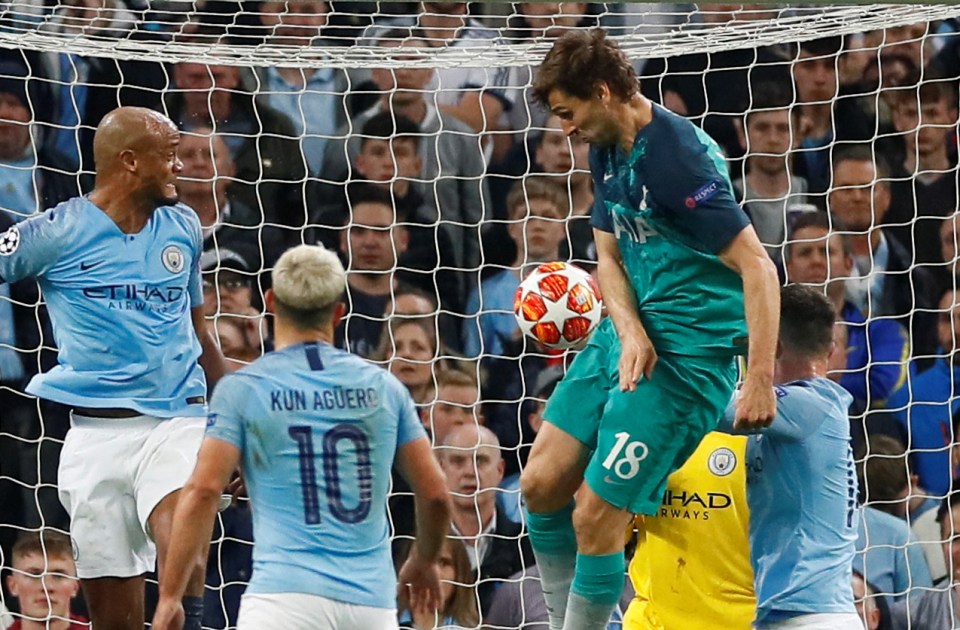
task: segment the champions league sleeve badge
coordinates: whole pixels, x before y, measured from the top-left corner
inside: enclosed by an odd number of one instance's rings
[[[16,226],[12,226],[0,236],[0,256],[10,256],[18,249],[21,239],[19,230]]]

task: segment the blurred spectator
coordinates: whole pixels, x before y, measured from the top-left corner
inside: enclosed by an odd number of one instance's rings
[[[251,272],[271,267],[283,250],[282,236],[277,229],[263,225],[262,213],[248,206],[240,199],[232,197],[230,187],[235,175],[235,165],[224,139],[209,127],[198,126],[189,132],[181,132],[178,154],[184,166],[178,176],[177,187],[181,202],[189,206],[197,213],[203,229],[204,249],[224,248],[244,252],[248,258],[246,262]]]
[[[790,81],[788,61],[773,47],[753,47],[705,53],[692,53],[673,57],[647,60],[641,71],[641,89],[644,95],[681,115],[694,118],[710,136],[714,138],[730,158],[738,158],[743,154],[738,140],[734,121],[741,118],[751,105],[751,94],[755,83],[768,82],[788,85]],[[741,10],[740,6],[701,3],[698,18],[714,22],[760,19],[770,16],[769,12],[755,11],[731,12]]]
[[[384,322],[384,313],[396,284],[397,263],[406,250],[409,242],[409,236],[401,209],[394,207],[390,194],[376,187],[351,187],[350,217],[340,234],[340,251],[347,264],[347,314],[336,329],[336,344],[364,357],[370,357],[380,341]]]
[[[485,613],[490,607],[494,594],[503,580],[534,563],[532,552],[519,524],[510,521],[496,509],[498,486],[503,477],[504,467],[499,441],[489,429],[479,426],[463,425],[449,431],[443,444],[436,452],[446,478],[452,501],[452,537],[463,541],[478,583],[477,590],[481,612]]]
[[[327,141],[346,120],[345,98],[347,79],[344,70],[331,67],[311,68],[272,66],[257,68],[258,89],[267,104],[286,115],[300,139],[302,154],[311,175],[320,173]],[[308,47],[322,42],[320,34],[327,22],[328,3],[323,1],[301,0],[297,2],[273,1],[260,3],[259,16],[268,33],[264,44],[271,45]]]
[[[440,627],[446,630],[474,629],[479,626],[480,618],[477,606],[477,597],[474,585],[475,580],[466,550],[463,545],[447,537],[445,541],[437,562],[439,569],[441,606],[438,611],[423,609],[411,611],[405,597],[401,594],[400,601],[401,611],[399,615],[400,628],[410,628],[414,630],[431,630]]]
[[[596,9],[603,9],[586,2],[525,2],[516,4],[516,13],[508,17],[508,26],[512,43],[531,43],[554,39],[569,30],[576,28],[588,28],[597,25]],[[534,100],[531,90],[524,87],[522,96],[518,96],[513,106],[507,113],[509,120],[508,128],[512,130],[525,130],[544,127],[549,114],[547,110]],[[516,69],[517,75],[514,84],[520,86],[531,86],[535,67],[523,66]]]
[[[931,577],[935,582],[946,575],[946,568],[943,564],[939,531],[935,526],[932,533],[926,520],[935,518],[940,501],[929,496],[928,492],[920,486],[917,476],[909,471],[906,449],[898,439],[884,435],[870,435],[866,451],[857,455],[861,497],[863,503],[906,521],[923,551]]]
[[[198,127],[212,127],[230,149],[236,167],[235,180],[231,187],[231,197],[260,212],[263,221],[290,227],[301,227],[306,219],[300,189],[307,173],[292,123],[282,113],[255,100],[253,96],[241,89],[241,67],[182,62],[173,66],[171,87],[164,94],[164,106],[170,117],[183,130],[192,131]]]
[[[80,193],[77,176],[69,173],[75,169],[56,149],[35,142],[36,129],[31,110],[41,106],[38,90],[30,89],[27,77],[28,70],[24,64],[14,61],[2,61],[0,65],[0,211],[19,221],[34,213],[42,211]]]
[[[960,620],[957,603],[957,585],[960,580],[960,538],[956,535],[960,528],[960,496],[954,491],[943,501],[938,511],[938,517],[945,565],[950,568],[950,573],[946,579],[936,585],[937,589],[927,589],[924,593],[915,595],[908,600],[897,602],[891,606],[892,626],[895,630],[955,628]],[[956,480],[955,487],[960,480]]]
[[[228,371],[234,371],[244,367],[262,355],[262,342],[254,344],[249,330],[251,323],[250,319],[232,315],[228,315],[215,318],[214,327],[220,348],[225,360],[225,365]]]
[[[438,374],[436,379],[437,399],[433,404],[421,410],[421,419],[435,447],[443,444],[449,432],[453,429],[463,425],[480,426],[484,424],[483,412],[480,406],[480,393],[477,378],[473,373],[457,369],[447,369]]]
[[[436,401],[436,375],[443,370],[443,363],[437,361],[438,353],[438,344],[435,326],[431,318],[421,317],[409,319],[391,319],[388,326],[384,328],[378,349],[374,356],[380,361],[387,363],[389,371],[393,374],[406,386],[419,409]]]
[[[19,602],[19,616],[8,630],[85,630],[89,627],[87,620],[71,613],[71,601],[79,594],[80,586],[73,557],[71,542],[68,536],[53,530],[42,530],[42,532],[31,531],[22,533],[13,548],[11,560],[12,573],[5,580],[11,595]]]
[[[476,133],[489,133],[498,129],[502,113],[511,109],[519,91],[510,87],[517,84],[513,69],[505,66],[497,68],[469,67],[458,63],[437,69],[429,86],[431,92],[436,91],[436,103],[441,110],[462,120]],[[418,13],[410,17],[390,18],[370,27],[364,35],[365,40],[383,45],[383,38],[398,36],[387,34],[398,27],[418,30],[428,47],[454,49],[478,47],[491,48],[500,42],[498,32],[488,28],[468,14],[469,2],[423,2]]]
[[[852,585],[857,615],[863,622],[865,630],[889,630],[889,612],[882,597],[878,597],[874,588],[868,584],[862,574],[857,571],[852,571]]]
[[[92,155],[92,132],[107,109],[96,115],[97,100],[103,94],[96,86],[115,86],[121,83],[104,83],[104,73],[110,71],[109,66],[117,66],[115,61],[102,58],[50,51],[44,54],[42,75],[50,81],[52,99],[42,109],[52,124],[47,131],[45,141],[50,149],[62,156],[68,171],[93,170]],[[91,37],[105,39],[124,39],[133,32],[136,19],[120,0],[64,0],[59,2],[53,15],[40,26],[40,30],[72,37]],[[110,109],[117,106],[115,98]]]
[[[844,96],[839,97],[839,78],[837,72],[837,58],[843,47],[843,37],[835,36],[801,43],[794,47],[792,70],[797,102],[800,106],[799,143],[795,172],[806,179],[811,193],[823,193],[831,186],[830,169],[830,150],[835,145],[839,146],[850,141],[871,139],[874,135],[874,125],[864,113],[856,98]]]
[[[520,334],[513,311],[514,296],[522,278],[532,268],[541,263],[559,260],[561,244],[565,237],[564,219],[568,216],[569,203],[564,190],[554,182],[544,177],[527,177],[515,183],[507,200],[510,221],[506,229],[516,249],[516,256],[511,266],[487,276],[468,298],[466,312],[473,318],[466,320],[464,328],[464,354],[471,358],[483,355],[503,356],[505,342],[518,338]]]
[[[894,170],[894,180],[890,185],[890,209],[884,220],[887,234],[902,246],[914,263],[938,263],[938,233],[942,217],[951,215],[957,211],[957,165],[948,150],[949,143],[948,135],[955,135],[958,112],[956,91],[950,83],[940,80],[923,82],[917,90],[898,91],[893,112],[893,119],[896,130],[902,137],[905,149],[903,159]]]
[[[851,274],[853,259],[849,238],[836,219],[821,212],[801,214],[796,220],[784,251],[787,282],[819,285],[824,287],[836,310],[839,319],[847,327],[847,364],[839,382],[856,399],[851,411],[855,416],[871,408],[882,408],[889,397],[901,386],[906,373],[906,363],[909,347],[904,331],[898,323],[889,319],[868,319],[847,296],[847,279]],[[863,430],[854,424],[852,432],[855,443],[862,440]]]
[[[773,260],[782,261],[782,249],[793,213],[798,211],[797,207],[807,203],[807,183],[803,178],[792,174],[789,157],[795,146],[795,135],[799,120],[798,109],[790,109],[792,94],[779,84],[768,83],[755,86],[751,110],[745,114],[743,126],[737,125],[738,135],[745,154],[745,176],[734,181],[733,186],[760,239]]]
[[[943,354],[936,359],[930,368],[918,374],[911,373],[905,386],[889,399],[888,408],[900,425],[906,438],[905,443],[910,447],[912,468],[918,476],[920,485],[936,496],[945,497],[950,489],[950,482],[954,475],[950,460],[950,445],[957,436],[952,436],[951,418],[960,406],[960,399],[956,399],[955,384],[960,378],[960,371],[955,364],[960,355],[957,351],[957,342],[960,338],[960,293],[953,289],[947,289],[939,302],[937,331]]]
[[[251,267],[245,255],[235,250],[221,249],[205,251],[201,257],[200,264],[203,282],[204,304],[204,312],[207,317],[229,314],[236,315],[247,315],[255,305],[255,272]]]
[[[540,579],[539,566],[533,565],[511,576],[497,591],[489,610],[484,616],[484,629],[491,630],[517,629],[522,630],[549,630],[549,619]],[[618,608],[606,630],[620,630],[625,627],[621,621],[621,612],[626,610],[635,595],[630,580],[625,580],[624,589],[621,596]],[[658,629],[662,626],[649,626]]]
[[[894,316],[901,318],[907,326],[918,309],[931,309],[933,305],[929,295],[935,283],[933,274],[929,269],[913,265],[911,254],[882,227],[890,202],[889,168],[882,156],[876,154],[869,145],[854,145],[841,148],[833,153],[833,173],[832,188],[828,197],[828,208],[844,225],[848,231],[854,260],[853,275],[846,281],[849,300],[869,317]]]
[[[360,152],[355,156],[353,166],[359,177],[349,184],[315,181],[308,189],[308,204],[311,209],[310,224],[318,226],[316,238],[331,248],[338,246],[339,232],[327,228],[343,226],[350,213],[349,199],[356,188],[372,187],[383,190],[400,216],[406,217],[407,249],[399,256],[398,267],[403,270],[405,280],[440,299],[444,310],[462,312],[462,302],[458,300],[460,289],[457,284],[449,232],[434,222],[435,211],[425,200],[417,184],[423,181],[423,161],[419,154],[420,128],[406,116],[381,111],[365,122],[360,135]]]
[[[931,586],[932,582],[922,549],[905,521],[869,506],[864,506],[860,512],[858,538],[856,546],[857,551],[853,565],[854,570],[859,572],[890,601],[898,601],[908,597],[913,599],[921,592]]]
[[[356,179],[350,165],[355,164],[361,147],[361,139],[355,131],[364,128],[366,122],[381,112],[403,115],[416,123],[420,137],[419,154],[422,164],[422,175],[418,187],[431,213],[420,218],[431,224],[439,219],[441,231],[447,233],[451,243],[451,263],[454,268],[475,271],[480,263],[479,226],[489,213],[486,185],[483,178],[485,167],[482,153],[476,133],[467,125],[452,115],[436,108],[427,87],[435,70],[419,67],[373,70],[373,80],[380,92],[380,98],[371,108],[352,117],[348,125],[337,131],[336,138],[328,143],[322,174],[323,180],[337,182]],[[407,37],[408,32],[387,31],[377,43],[382,47],[430,47],[422,36]],[[459,299],[461,305],[472,282],[473,273],[462,277]]]
[[[519,429],[521,450],[518,458],[524,463],[530,447],[544,420],[543,413],[546,402],[564,374],[564,368],[561,364],[546,368],[539,373],[536,381],[527,393],[530,397],[520,405]],[[511,520],[525,525],[523,510],[525,505],[520,489],[520,472],[512,472],[505,476],[500,485],[502,491],[498,496],[497,509],[503,511],[506,517]],[[507,439],[513,438],[512,432]]]

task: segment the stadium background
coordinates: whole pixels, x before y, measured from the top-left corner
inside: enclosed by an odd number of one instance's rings
[[[516,477],[535,432],[538,404],[570,357],[548,352],[517,336],[511,310],[518,278],[539,260],[570,259],[589,269],[593,255],[587,220],[592,197],[585,145],[567,141],[530,96],[531,69],[563,29],[602,26],[618,37],[637,66],[644,94],[702,125],[724,149],[738,192],[774,258],[782,261],[795,220],[829,209],[856,253],[852,270],[834,260],[807,280],[840,288],[848,352],[836,375],[857,397],[850,419],[859,460],[883,463],[862,489],[864,503],[902,519],[902,538],[864,544],[906,557],[920,549],[938,574],[939,530],[930,535],[929,511],[952,490],[955,399],[952,374],[957,248],[957,81],[960,76],[960,10],[947,6],[858,5],[773,7],[764,5],[585,3],[470,3],[467,17],[458,3],[292,2],[286,10],[270,2],[31,1],[0,2],[0,228],[91,188],[92,131],[103,114],[122,103],[164,110],[182,128],[183,194],[206,225],[205,298],[224,351],[236,368],[271,347],[261,299],[273,260],[291,243],[320,243],[340,251],[351,274],[347,297],[351,314],[339,339],[353,350],[396,371],[411,390],[434,434],[453,422],[483,422],[499,439],[505,469],[454,487],[461,512],[482,514],[494,496],[499,517],[519,519]],[[56,465],[68,421],[65,409],[24,395],[25,380],[55,360],[55,345],[37,286],[29,281],[0,289],[0,567],[20,531],[70,528],[56,498]],[[227,628],[249,570],[250,524],[246,506],[222,513],[209,563],[207,626]],[[530,559],[520,522],[496,524],[497,566],[462,580],[486,610],[500,584],[521,581]],[[411,501],[399,485],[389,506],[398,542],[410,537]],[[837,178],[843,152],[868,170]],[[883,594],[895,599],[922,585],[909,577]],[[779,138],[774,120],[787,121]],[[477,540],[464,541],[476,555]]]

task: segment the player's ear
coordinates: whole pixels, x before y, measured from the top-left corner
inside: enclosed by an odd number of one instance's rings
[[[609,87],[605,81],[598,81],[595,85],[595,94],[597,99],[605,106],[609,105],[611,94]]]
[[[267,313],[275,314],[275,296],[274,292],[272,288],[266,290],[264,297],[264,303]]]
[[[11,596],[15,597],[19,597],[18,586],[17,580],[15,579],[15,575],[11,574],[6,577],[6,584]]]
[[[346,314],[347,309],[345,304],[342,302],[338,302],[334,308],[332,315],[332,327],[335,328],[339,325],[341,321]]]

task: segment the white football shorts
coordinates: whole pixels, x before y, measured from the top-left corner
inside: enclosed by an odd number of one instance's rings
[[[856,613],[819,613],[801,615],[778,622],[756,626],[757,630],[863,630],[864,625]]]
[[[165,496],[183,487],[194,469],[206,426],[206,419],[201,417],[183,417],[164,419],[144,415],[131,418],[92,418],[71,413],[71,425],[62,450],[58,477],[59,497],[71,520],[71,534],[78,576],[84,578],[137,576],[155,569],[156,551],[147,520],[156,506]]]
[[[317,595],[297,593],[255,594],[246,593],[242,596],[237,625],[237,630],[262,630],[266,628],[282,628],[286,630],[397,630],[398,626],[396,610],[357,605],[338,601]]]

